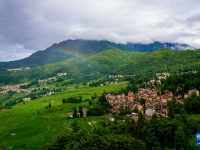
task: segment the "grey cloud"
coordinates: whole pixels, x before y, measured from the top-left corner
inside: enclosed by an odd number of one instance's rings
[[[104,39],[119,43],[135,42],[146,43],[150,43],[154,41],[181,43],[185,43],[198,48],[200,47],[200,32],[199,28],[200,10],[200,3],[196,0],[177,0],[173,1],[163,0],[164,1],[156,0],[142,0],[138,1],[126,0],[103,0],[99,1],[89,0],[84,1],[80,0],[36,0],[32,1],[22,0],[0,0],[0,61],[6,61],[23,58],[35,51],[44,49],[55,43],[57,43],[67,39],[83,39],[100,40]],[[14,55],[10,56],[11,52]]]

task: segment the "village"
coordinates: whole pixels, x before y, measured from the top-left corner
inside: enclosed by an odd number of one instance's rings
[[[0,87],[0,88],[4,90],[2,91],[0,91],[0,93],[5,94],[6,94],[10,91],[19,93],[20,92],[24,92],[29,93],[32,91],[30,90],[35,90],[35,88],[33,89],[20,89],[21,86],[25,86],[29,84],[30,83],[20,83],[22,84],[13,85],[15,86],[8,85]]]
[[[54,77],[53,77],[46,79],[38,80],[39,84],[44,83],[51,80],[56,80],[57,79],[55,75]],[[67,75],[67,73],[57,73],[57,76],[63,76]]]
[[[0,93],[5,94],[6,94],[10,91],[20,93],[18,92],[23,92],[27,94],[29,94],[33,91],[35,90],[39,90],[48,89],[48,87],[40,88],[32,88],[24,89],[20,89],[21,86],[25,86],[29,84],[30,83],[23,83],[15,85],[11,86],[13,85],[8,85],[0,87],[0,89],[3,89],[3,91],[0,91]],[[38,80],[39,84],[40,84],[47,81],[55,79],[53,80],[56,80],[56,75],[55,77],[49,78],[48,79]],[[60,76],[67,75],[67,73],[57,73],[57,76]],[[50,95],[53,93],[50,93],[46,95]]]
[[[123,106],[123,108],[128,107],[129,107],[131,112],[132,112],[136,109],[140,112],[145,116],[146,120],[148,120],[152,117],[153,113],[157,113],[158,116],[169,117],[167,116],[168,112],[167,102],[172,100],[174,96],[172,91],[165,90],[163,95],[161,95],[161,91],[159,90],[153,89],[147,88],[149,89],[139,88],[138,93],[134,93],[130,91],[128,92],[128,96],[125,96],[125,94],[113,95],[110,94],[106,95],[106,98],[112,106],[112,110],[111,111],[117,115],[119,115],[121,114],[120,110],[120,106]],[[195,92],[198,97],[199,95],[199,91],[195,89],[193,90],[189,90],[187,94],[184,94],[184,98],[183,100],[181,95],[175,96],[175,99],[177,103],[179,103],[183,104],[183,102],[185,98],[190,97],[193,92]],[[136,120],[138,119],[138,113],[131,113],[133,114],[128,114],[127,116]],[[142,98],[145,99],[145,103],[144,105],[143,106],[140,102],[141,97]],[[177,91],[181,89],[181,87],[179,87],[178,86]],[[145,104],[145,109],[145,114],[144,113],[144,106]]]
[[[14,71],[27,70],[31,68],[29,67],[20,67],[22,68],[17,68],[9,69],[11,68],[5,70],[9,71]]]
[[[25,86],[26,86],[30,83],[23,83],[15,85],[11,86],[13,85],[8,85],[0,87],[1,91],[0,90],[0,94],[6,94],[10,92],[10,91],[13,92],[19,93],[20,92],[26,93],[26,95],[30,94],[34,91],[43,90],[49,89],[49,87],[43,87],[33,88],[35,87],[24,89],[20,87]],[[39,85],[40,84],[47,81],[55,79],[53,80],[56,80],[56,76],[51,78],[40,80],[38,80]],[[36,95],[36,97],[42,96],[42,97],[50,95],[52,95],[56,92],[53,91],[51,92],[47,92],[46,94],[40,95]],[[31,101],[31,98],[30,97],[26,97],[21,99],[24,101]],[[62,76],[67,75],[67,73],[57,73],[57,76]],[[22,69],[21,67],[20,69]],[[11,71],[10,69],[9,71]]]
[[[112,106],[113,107],[111,111],[117,114],[121,114],[120,109],[121,104],[124,108],[129,106],[132,113],[135,109],[144,113],[144,106],[138,101],[142,98],[146,99],[145,100],[145,114],[144,114],[146,118],[147,119],[151,118],[152,114],[156,112],[159,115],[165,116],[166,118],[168,111],[167,106],[167,102],[173,99],[173,92],[166,90],[165,90],[163,95],[161,95],[161,91],[156,89],[155,82],[157,85],[161,85],[161,79],[165,79],[172,74],[169,73],[155,73],[156,76],[152,78],[153,79],[148,82],[144,82],[143,84],[145,84],[145,88],[140,88],[138,92],[138,93],[129,92],[127,97],[124,93],[119,95],[113,95],[107,94],[106,98]],[[31,93],[34,91],[39,90],[48,89],[48,87],[32,88],[23,89],[19,87],[28,85],[30,83],[20,83],[22,84],[14,85],[15,86],[8,85],[0,87],[3,91],[0,91],[0,93],[5,94],[6,94],[10,91],[20,93],[18,92],[23,92],[27,95]],[[196,92],[197,96],[199,96],[199,91],[195,89],[193,90],[188,91],[188,93],[184,95],[184,99],[182,99],[181,95],[179,95],[175,97],[176,101],[183,104],[183,100],[186,98],[191,96],[192,92]],[[45,83],[46,81],[53,80],[57,80],[56,76],[50,78],[39,80],[38,79],[39,84]],[[125,75],[109,75],[109,78],[118,78],[124,77],[128,75]],[[133,113],[128,115],[128,116],[137,120],[138,115],[137,113]],[[39,96],[45,96],[52,95],[55,93],[53,92],[48,92],[48,93]],[[31,101],[31,97],[25,97],[27,98],[22,98],[24,102],[25,101]],[[106,82],[106,86],[108,84],[116,84],[118,80],[118,79],[115,80],[117,81],[113,82]],[[57,76],[63,76],[67,75],[67,73],[57,73]],[[154,87],[154,89],[148,88],[146,87]],[[187,72],[181,72],[181,74],[185,73],[189,73]],[[178,87],[177,90],[181,89],[181,87]],[[104,86],[104,84],[100,84],[100,86]],[[135,76],[133,75],[129,75],[127,76]],[[91,81],[88,85],[92,83]],[[197,72],[192,72],[195,73]]]

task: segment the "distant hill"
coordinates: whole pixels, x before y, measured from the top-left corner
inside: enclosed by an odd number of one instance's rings
[[[93,55],[111,48],[111,47],[115,47],[123,51],[134,52],[132,51],[139,52],[151,52],[159,50],[165,48],[170,48],[174,50],[175,50],[196,49],[186,44],[170,43],[164,43],[156,42],[149,44],[132,43],[122,44],[118,44],[104,40],[99,41],[89,40],[68,40],[55,44],[54,44],[45,50],[38,51],[30,56],[26,58],[19,60],[7,62],[0,62],[0,68],[7,68],[30,67],[35,67],[44,65],[52,63],[60,62],[64,60],[66,60],[70,58],[78,58],[87,57]]]
[[[117,71],[121,73],[125,72],[130,73],[134,72],[139,74],[144,72],[146,73],[153,74],[157,72],[165,72],[169,71],[169,72],[186,71],[191,70],[189,71],[200,70],[200,49],[196,50],[197,51],[190,50],[180,51],[176,51],[169,49],[161,49],[163,50],[156,51],[143,56],[138,59],[132,60],[134,61],[129,62],[129,64],[124,64],[124,66],[118,70]],[[128,67],[129,69],[129,70],[127,69]]]
[[[0,83],[11,84],[29,81],[36,78],[41,79],[54,76],[58,73],[63,72],[67,72],[67,78],[72,79],[77,82],[81,82],[98,78],[105,75],[116,74],[120,74],[124,75],[129,74],[133,74],[138,75],[139,78],[143,78],[150,77],[158,72],[167,72],[167,71],[175,73],[175,72],[179,71],[183,72],[184,71],[200,70],[200,49],[195,51],[191,50],[179,51],[175,51],[171,49],[164,49],[152,52],[151,53],[147,52],[131,52],[123,51],[115,47],[111,47],[111,48],[90,56],[80,58],[71,58],[60,62],[49,64],[42,66],[23,71],[15,71],[11,72],[0,69]]]

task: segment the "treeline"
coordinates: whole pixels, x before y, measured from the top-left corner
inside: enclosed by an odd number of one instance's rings
[[[148,121],[146,121],[144,116],[139,112],[137,121],[127,117],[126,116],[125,121],[113,121],[115,122],[107,121],[102,121],[100,126],[95,128],[92,132],[88,133],[79,127],[77,121],[72,122],[72,133],[61,136],[56,139],[53,143],[46,145],[44,149],[53,150],[57,150],[68,149],[72,150],[85,149],[98,149],[103,150],[107,149],[112,150],[119,149],[130,150],[134,149],[147,150],[153,150],[151,149],[159,150],[163,149],[164,150],[184,150],[193,149],[189,143],[191,136],[192,135],[200,131],[200,125],[199,127],[200,120],[187,120],[184,114],[176,116],[175,119],[163,117],[158,118],[157,114],[153,114],[152,118]]]
[[[64,99],[62,99],[62,103],[81,103],[82,101],[82,96],[78,96],[80,97],[72,97]]]

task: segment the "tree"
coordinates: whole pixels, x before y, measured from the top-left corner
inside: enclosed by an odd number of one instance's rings
[[[144,133],[142,132],[143,128],[146,124],[145,122],[145,118],[140,111],[138,114],[138,119],[135,131],[135,133],[134,133],[137,138],[143,140],[144,136]]]
[[[51,107],[51,103],[49,101],[49,109]]]
[[[146,101],[143,97],[142,99],[141,97],[140,102],[143,106],[143,114],[145,114],[146,106],[145,105],[145,101]]]
[[[200,112],[200,102],[198,98],[199,97],[195,97],[191,103],[190,103],[189,107],[189,111],[192,113],[199,114]]]
[[[75,120],[71,123],[72,130],[74,131],[71,131],[76,133],[79,129],[81,127],[78,126],[78,122],[79,121]]]
[[[89,101],[89,105],[91,106],[92,105],[92,101],[90,99]]]
[[[161,94],[159,89],[157,92],[157,95],[160,95]]]
[[[82,102],[82,96],[80,96],[78,100],[78,103]]]
[[[168,107],[168,116],[173,119],[174,119],[175,114],[174,107],[172,103],[172,101],[168,101],[167,105]]]
[[[127,112],[127,114],[131,114],[130,105],[128,105]]]
[[[124,109],[122,104],[120,107],[120,114],[123,115],[124,113]]]
[[[146,127],[145,125],[144,132],[149,136],[145,136],[145,142],[147,146],[148,147],[154,149],[160,149],[161,145],[161,143],[159,141],[159,136],[157,135],[158,131],[157,133],[158,124],[157,115],[158,114],[154,113],[148,123]]]
[[[142,105],[145,104],[145,100],[146,101],[143,97],[142,99],[141,97],[140,102]]]
[[[175,144],[175,148],[178,150],[182,148],[187,149],[188,145],[188,141],[183,130],[183,127],[181,126],[179,126],[177,130],[176,132],[175,130],[175,138],[174,136]]]
[[[192,92],[191,96],[191,100],[192,100],[197,96],[196,92]]]
[[[146,105],[144,103],[143,108],[143,113],[145,116]]]
[[[87,116],[97,116],[105,114],[104,113],[104,109],[106,109],[102,106],[95,104],[91,106],[90,106],[87,111]]]
[[[139,111],[137,107],[136,106],[134,110],[133,111],[133,112],[138,113]]]
[[[73,118],[77,118],[78,117],[77,112],[77,108],[74,107],[73,110]]]
[[[83,110],[82,106],[79,106],[79,109],[80,117],[83,117]]]
[[[189,113],[189,112],[190,98],[189,100],[188,96],[184,101],[184,108],[187,113]]]

